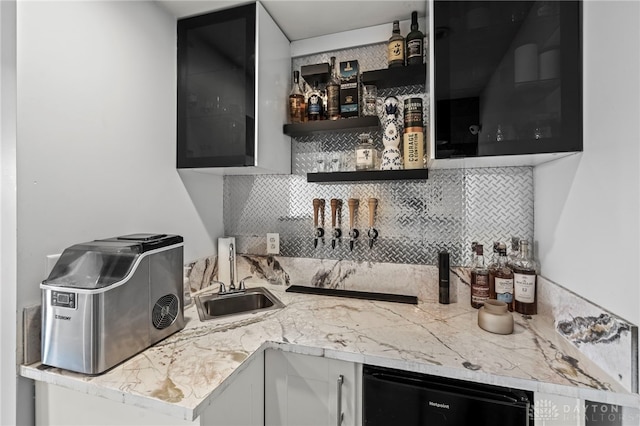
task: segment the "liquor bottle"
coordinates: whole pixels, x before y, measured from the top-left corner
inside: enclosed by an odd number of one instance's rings
[[[307,102],[309,97],[310,96],[312,91],[312,87],[303,79],[302,81],[302,85],[303,93],[305,101],[304,106],[304,122],[308,121],[308,106]]]
[[[475,308],[479,308],[483,306],[485,301],[489,298],[489,272],[485,265],[483,253],[483,246],[480,244],[476,244],[474,248],[474,257],[473,266],[471,272],[471,306]]]
[[[307,99],[307,115],[309,121],[315,121],[322,120],[324,115],[323,100],[322,94],[318,88],[319,82],[315,81],[312,89]]]
[[[502,243],[498,242],[494,242],[493,244],[492,255],[488,268],[490,270],[496,266],[498,261],[499,254],[499,250],[500,246]]]
[[[498,266],[498,249],[501,242],[494,242],[493,245],[492,254],[488,264],[487,268],[489,272],[489,298],[495,299],[494,284],[493,280],[492,273]]]
[[[330,57],[331,65],[331,74],[326,86],[327,103],[326,104],[327,118],[331,120],[336,120],[340,118],[340,80],[338,76],[338,71],[336,67],[336,57]]]
[[[418,19],[417,12],[413,10],[412,15],[411,30],[406,38],[406,47],[407,65],[423,64],[423,57],[424,35],[418,28]]]
[[[490,298],[507,303],[509,310],[513,311],[513,271],[507,265],[508,260],[507,255],[506,245],[502,243],[499,243],[497,249],[497,257],[496,261],[489,269]]]
[[[305,98],[299,83],[299,71],[293,71],[293,82],[291,91],[289,95],[289,113],[290,123],[299,123],[304,122],[304,110]]]
[[[520,258],[520,237],[511,236],[511,249],[508,255],[507,265],[512,269],[515,264]]]
[[[327,96],[326,85],[325,88],[320,89],[321,96],[322,100],[323,109],[322,118],[320,119],[324,120],[328,119],[327,108],[328,103],[327,100]]]
[[[537,265],[530,254],[528,241],[520,241],[520,258],[515,264],[513,268],[514,276],[514,308],[516,312],[528,315],[532,315],[537,313],[537,292],[536,287],[537,269]]]
[[[404,169],[421,169],[425,167],[424,158],[424,136],[423,117],[422,98],[409,98],[404,101],[404,123],[403,146],[403,153]]]
[[[356,170],[373,170],[375,167],[375,162],[377,155],[377,151],[374,146],[371,139],[369,134],[365,133],[359,135],[360,142],[356,148]]]
[[[391,68],[404,66],[405,60],[405,42],[404,37],[400,34],[399,21],[395,20],[393,24],[392,36],[388,39],[388,67]]]

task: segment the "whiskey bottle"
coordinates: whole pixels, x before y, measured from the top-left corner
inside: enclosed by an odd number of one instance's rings
[[[516,312],[527,315],[532,315],[537,313],[537,291],[536,287],[537,269],[537,265],[530,255],[528,241],[520,241],[520,259],[517,260],[513,268],[514,276],[514,308]]]
[[[513,271],[507,265],[507,257],[506,244],[500,243],[497,248],[497,257],[496,261],[489,269],[490,298],[507,303],[509,310],[513,311]]]
[[[512,269],[515,264],[520,258],[520,237],[511,236],[511,249],[508,255],[507,265]]]
[[[300,123],[304,121],[304,114],[305,98],[299,83],[299,71],[293,71],[293,81],[292,88],[289,95],[289,115],[290,123]]]
[[[411,65],[422,64],[423,62],[424,34],[418,29],[418,19],[417,12],[413,10],[412,15],[411,30],[406,38],[406,47],[407,65]]]
[[[375,167],[375,163],[377,155],[377,151],[372,142],[373,142],[369,133],[364,133],[359,135],[360,141],[356,148],[356,170],[373,170]]]
[[[327,105],[326,103],[327,118],[331,120],[336,120],[340,118],[340,81],[338,77],[338,71],[335,64],[336,58],[332,57],[330,58],[331,64],[331,74],[329,80],[326,85]]]
[[[405,60],[405,42],[404,37],[400,33],[399,20],[393,21],[393,26],[392,35],[389,39],[388,44],[388,68],[391,68],[404,66]]]
[[[307,99],[307,115],[309,121],[316,121],[324,119],[323,97],[318,87],[319,83],[315,81],[312,89]]]
[[[483,253],[483,246],[477,243],[474,248],[474,257],[473,266],[471,272],[471,306],[475,308],[479,308],[483,306],[485,301],[489,298],[489,272],[485,265]]]
[[[305,100],[304,105],[304,121],[307,122],[308,120],[308,104],[307,104],[309,96],[311,95],[312,89],[311,85],[309,85],[303,78],[302,80],[302,84],[301,86],[303,90],[304,100]]]

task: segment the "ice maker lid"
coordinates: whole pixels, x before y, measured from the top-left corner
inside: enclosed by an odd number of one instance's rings
[[[46,280],[42,284],[47,285],[88,289],[96,289],[106,287],[121,281],[127,276],[134,266],[138,258],[145,252],[183,242],[182,236],[161,234],[132,234],[123,236],[77,244],[65,249]]]

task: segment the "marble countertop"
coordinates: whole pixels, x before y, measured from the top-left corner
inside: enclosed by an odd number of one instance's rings
[[[186,420],[195,420],[245,366],[243,362],[266,348],[273,347],[294,352],[415,371],[449,377],[638,408],[640,401],[638,394],[628,392],[566,341],[555,331],[552,321],[540,316],[526,317],[514,313],[515,329],[512,335],[495,335],[477,327],[477,311],[464,302],[445,305],[429,302],[412,305],[290,293],[286,293],[284,286],[264,285],[287,306],[283,309],[200,322],[194,304],[185,310],[186,328],[107,372],[97,376],[88,376],[42,365],[38,363],[20,367],[22,376],[149,409]]]

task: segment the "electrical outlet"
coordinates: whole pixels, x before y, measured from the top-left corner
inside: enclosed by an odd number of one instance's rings
[[[278,254],[280,253],[280,249],[279,234],[277,233],[267,233],[267,254]]]

